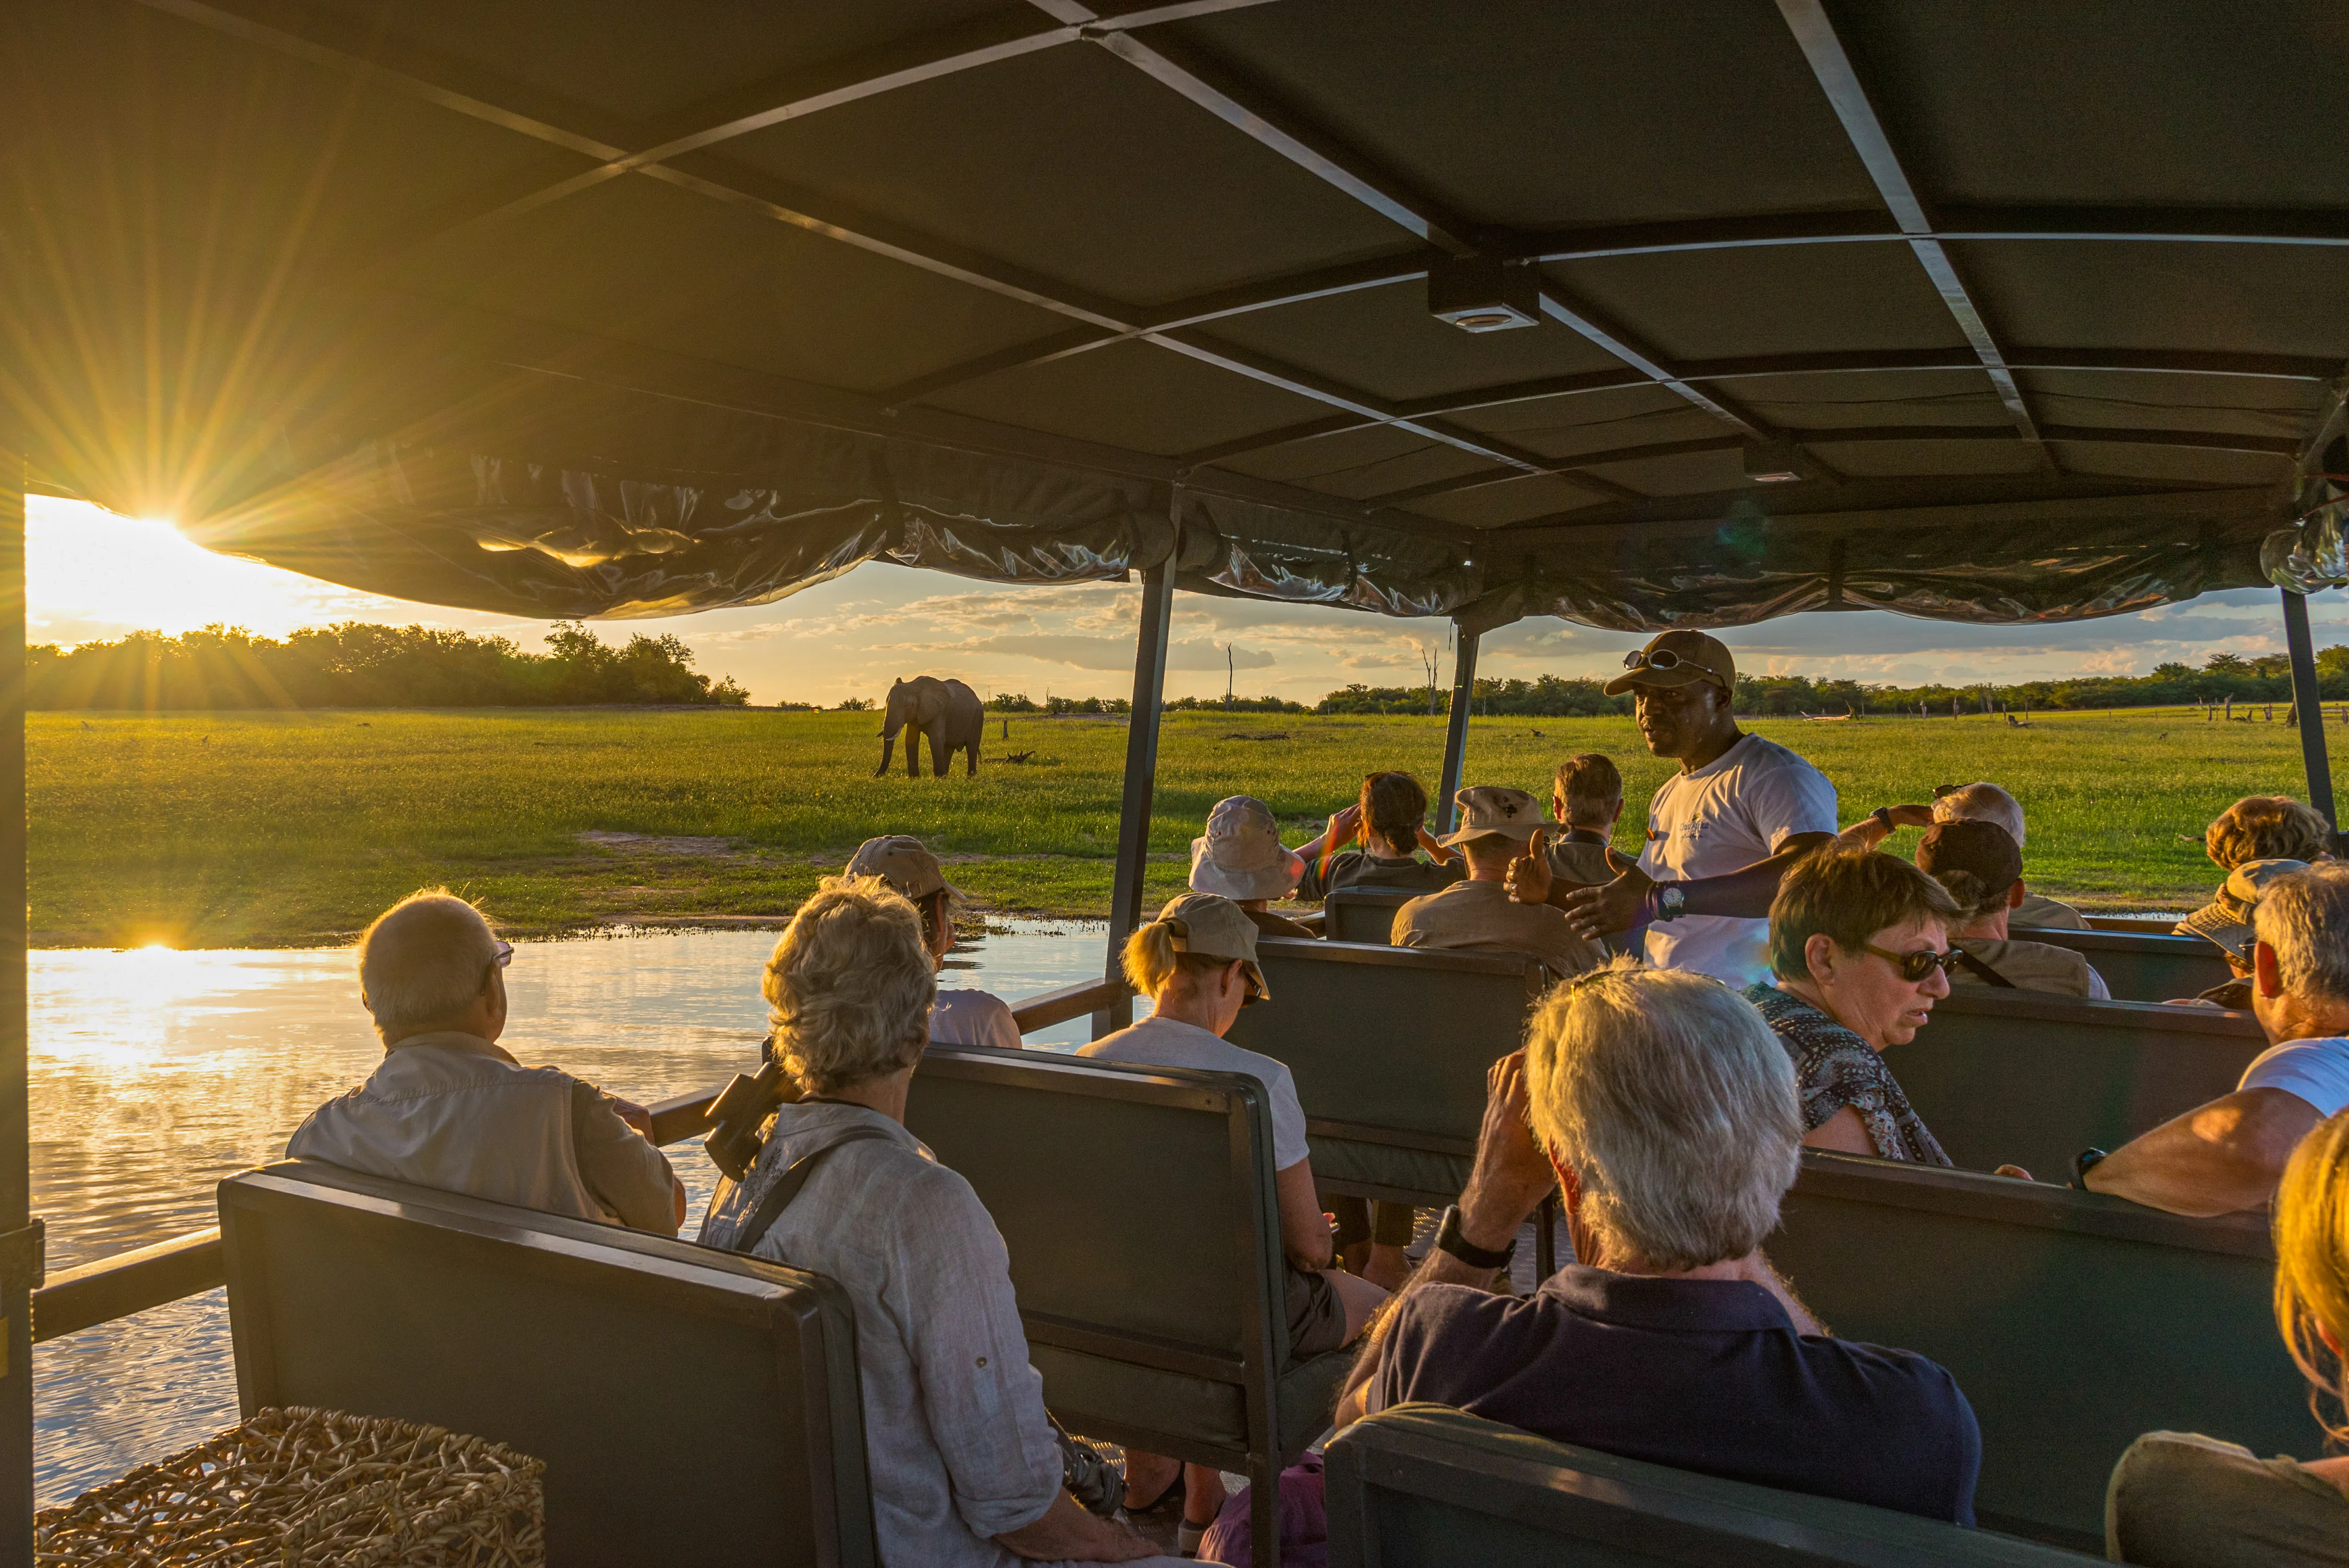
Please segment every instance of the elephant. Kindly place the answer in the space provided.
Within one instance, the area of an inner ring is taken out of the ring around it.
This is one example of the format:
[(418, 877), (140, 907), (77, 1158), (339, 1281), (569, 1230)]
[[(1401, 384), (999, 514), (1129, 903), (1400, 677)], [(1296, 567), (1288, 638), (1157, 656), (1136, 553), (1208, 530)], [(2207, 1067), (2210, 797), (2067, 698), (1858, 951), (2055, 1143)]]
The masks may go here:
[(885, 704), (885, 723), (880, 733), (884, 745), (876, 779), (887, 773), (899, 728), (907, 727), (905, 760), (909, 779), (920, 777), (921, 738), (928, 737), (935, 777), (947, 776), (954, 752), (967, 752), (967, 777), (976, 777), (985, 719), (981, 700), (968, 686), (959, 681), (925, 676), (893, 683)]

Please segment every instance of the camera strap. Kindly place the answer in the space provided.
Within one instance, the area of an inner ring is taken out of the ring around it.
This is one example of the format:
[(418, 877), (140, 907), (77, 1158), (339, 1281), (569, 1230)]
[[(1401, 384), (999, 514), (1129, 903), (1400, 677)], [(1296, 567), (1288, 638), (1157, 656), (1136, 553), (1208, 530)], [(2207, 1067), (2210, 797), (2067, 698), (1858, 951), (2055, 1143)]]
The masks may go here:
[(807, 1182), (821, 1161), (830, 1153), (848, 1143), (870, 1140), (893, 1140), (890, 1135), (881, 1129), (867, 1126), (851, 1128), (839, 1138), (793, 1162), (766, 1192), (733, 1240), (730, 1250), (745, 1255), (750, 1254)]
[(2015, 984), (1986, 962), (1953, 944), (1953, 948), (1959, 958), (1960, 963), (1971, 972), (1992, 986), (2013, 989), (2019, 988)]

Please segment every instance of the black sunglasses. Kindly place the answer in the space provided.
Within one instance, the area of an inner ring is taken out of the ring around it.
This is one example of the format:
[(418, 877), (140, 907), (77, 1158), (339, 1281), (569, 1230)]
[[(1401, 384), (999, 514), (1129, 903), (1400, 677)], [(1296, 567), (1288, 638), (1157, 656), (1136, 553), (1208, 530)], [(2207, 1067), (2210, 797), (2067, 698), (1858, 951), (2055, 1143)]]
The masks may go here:
[(1926, 948), (1905, 954), (1899, 954), (1871, 944), (1862, 944), (1862, 951), (1883, 958), (1893, 965), (1904, 980), (1913, 983), (1923, 981), (1936, 968), (1951, 974), (1963, 960), (1963, 954), (1954, 947), (1945, 954)]

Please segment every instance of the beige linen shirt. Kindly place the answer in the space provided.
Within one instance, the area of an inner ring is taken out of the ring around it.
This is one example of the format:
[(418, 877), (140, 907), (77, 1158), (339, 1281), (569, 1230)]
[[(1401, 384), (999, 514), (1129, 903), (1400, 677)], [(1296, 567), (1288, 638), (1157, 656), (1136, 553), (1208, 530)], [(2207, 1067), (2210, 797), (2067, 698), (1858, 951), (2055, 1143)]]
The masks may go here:
[[(1996, 971), (2019, 989), (2073, 995), (2093, 1000), (2110, 1000), (2106, 983), (2081, 953), (2054, 944), (2018, 939), (1998, 940), (1969, 937), (1957, 939), (1954, 944)], [(1991, 983), (1961, 965), (1949, 972), (1951, 985), (1992, 988)]]
[(322, 1105), (296, 1130), (287, 1145), (288, 1158), (316, 1160), (370, 1174), (553, 1213), (618, 1224), (668, 1236), (677, 1233), (676, 1181), (665, 1155), (622, 1119), (601, 1090), (553, 1067), (525, 1068), (492, 1041), (459, 1032), (413, 1036), (390, 1047), (366, 1083)]
[(2023, 902), (2010, 913), (2010, 925), (2015, 927), (2085, 930), (2092, 929), (2089, 922), (2077, 909), (2058, 901), (2026, 892)]
[(1563, 913), (1553, 906), (1515, 903), (1502, 882), (1467, 881), (1409, 902), (1397, 910), (1391, 936), (1394, 946), (1520, 954), (1538, 959), (1557, 977), (1565, 978), (1604, 964), (1608, 954), (1599, 944), (1575, 936)]

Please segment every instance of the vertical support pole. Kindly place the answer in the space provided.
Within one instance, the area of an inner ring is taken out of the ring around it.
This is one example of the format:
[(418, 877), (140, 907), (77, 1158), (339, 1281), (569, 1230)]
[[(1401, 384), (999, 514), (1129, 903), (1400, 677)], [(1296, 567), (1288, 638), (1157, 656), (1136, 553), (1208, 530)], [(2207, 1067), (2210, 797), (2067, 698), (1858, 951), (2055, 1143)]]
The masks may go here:
[(26, 604), (24, 559), (27, 463), (5, 410), (0, 410), (0, 1562), (31, 1562), (34, 1467), (30, 1299), (42, 1274), (41, 1235), (29, 1209), (25, 738)]
[(1455, 668), (1445, 747), (1440, 777), (1435, 830), (1439, 835), (1453, 831), (1455, 819), (1454, 796), (1462, 785), (1468, 720), (1473, 696), (1479, 634), (1462, 625), (1456, 628)]
[(2339, 831), (2305, 596), (2287, 589), (2281, 592), (2292, 690), (2303, 757), (2309, 802)]
[[(1121, 973), (1121, 952), (1125, 940), (1142, 921), (1174, 583), (1174, 565), (1171, 558), (1146, 570), (1143, 579), (1104, 977), (1114, 978)], [(1092, 1015), (1094, 1038), (1125, 1026), (1132, 1021), (1131, 997)]]

